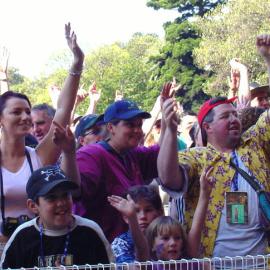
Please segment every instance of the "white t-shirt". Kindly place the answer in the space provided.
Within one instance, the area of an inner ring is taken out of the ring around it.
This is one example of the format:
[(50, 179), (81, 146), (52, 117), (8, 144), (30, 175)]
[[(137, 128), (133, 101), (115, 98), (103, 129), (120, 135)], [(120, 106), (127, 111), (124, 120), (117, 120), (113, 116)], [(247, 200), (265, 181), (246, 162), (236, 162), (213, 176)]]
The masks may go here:
[[(27, 197), (26, 192), (26, 184), (31, 174), (31, 170), (26, 155), (25, 159), (21, 167), (18, 171), (14, 173), (2, 167), (3, 187), (5, 199), (5, 217), (17, 217), (23, 214), (27, 214), (30, 218), (35, 216), (28, 210), (26, 206)], [(26, 147), (27, 151), (29, 152), (33, 168), (33, 170), (36, 170), (42, 166), (41, 162), (34, 148)], [(0, 215), (0, 221), (2, 224), (2, 215)]]

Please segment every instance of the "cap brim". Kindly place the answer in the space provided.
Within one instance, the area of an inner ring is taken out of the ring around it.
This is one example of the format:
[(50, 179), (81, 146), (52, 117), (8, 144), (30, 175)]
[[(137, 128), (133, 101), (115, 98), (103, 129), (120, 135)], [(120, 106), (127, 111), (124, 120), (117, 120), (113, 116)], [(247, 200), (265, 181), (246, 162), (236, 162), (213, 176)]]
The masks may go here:
[[(116, 118), (114, 119), (123, 120), (128, 120), (136, 117), (140, 117), (144, 119), (150, 118), (151, 116), (151, 114), (140, 110), (136, 110), (132, 111), (126, 112), (122, 114), (118, 114)], [(107, 119), (104, 119), (104, 122), (110, 122), (105, 120)], [(112, 118), (110, 121), (113, 120)]]
[(267, 92), (269, 96), (270, 94), (270, 92), (269, 85), (265, 85), (251, 89), (250, 90), (251, 95), (253, 96), (257, 94), (258, 93), (263, 92)]
[(88, 122), (90, 123), (87, 123), (87, 126), (86, 124), (84, 129), (86, 130), (90, 128), (91, 128), (96, 125), (98, 121), (98, 117), (96, 117), (96, 118), (91, 120), (91, 121)]
[(104, 125), (105, 124), (104, 119), (104, 114), (102, 114), (98, 116), (97, 120), (96, 125), (101, 126), (99, 125)]
[(47, 194), (50, 192), (54, 189), (60, 187), (58, 188), (62, 187), (65, 190), (74, 190), (78, 189), (78, 185), (73, 182), (69, 180), (63, 179), (64, 180), (60, 180), (54, 181), (49, 183), (40, 190), (36, 196), (36, 197), (48, 195)]
[(152, 115), (148, 113), (143, 111), (137, 110), (139, 111), (131, 111), (124, 114), (120, 119), (125, 120), (132, 119), (130, 118), (140, 117), (144, 119), (150, 118), (151, 116)]

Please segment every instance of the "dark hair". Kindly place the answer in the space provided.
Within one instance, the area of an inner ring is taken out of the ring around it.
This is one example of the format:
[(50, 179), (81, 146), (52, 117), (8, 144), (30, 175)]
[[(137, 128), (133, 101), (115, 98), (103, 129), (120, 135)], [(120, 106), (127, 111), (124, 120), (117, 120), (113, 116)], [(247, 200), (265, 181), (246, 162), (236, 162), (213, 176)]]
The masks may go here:
[(9, 99), (13, 98), (17, 98), (26, 100), (30, 107), (31, 109), (31, 103), (27, 96), (23, 94), (16, 92), (10, 91), (5, 92), (4, 94), (0, 95), (0, 115), (2, 114), (4, 109), (5, 109), (6, 105), (6, 103)]
[(203, 124), (204, 122), (209, 123), (213, 122), (215, 113), (214, 112), (213, 108), (212, 110), (210, 110), (203, 120), (201, 127), (201, 133), (203, 145), (206, 146), (207, 144), (207, 135), (205, 129), (203, 128)]
[(48, 116), (50, 116), (52, 118), (54, 117), (56, 110), (51, 106), (45, 103), (41, 103), (43, 104), (38, 104), (32, 107), (32, 111), (46, 111)]
[(138, 201), (142, 200), (149, 202), (156, 210), (161, 210), (162, 212), (164, 211), (163, 208), (162, 201), (158, 192), (158, 190), (155, 186), (149, 185), (137, 185), (129, 188), (126, 194), (126, 195), (130, 195), (130, 196), (135, 203), (140, 202)]
[(190, 147), (191, 148), (196, 146), (196, 139), (197, 139), (200, 128), (198, 122), (194, 122), (194, 123), (192, 127), (189, 132), (189, 135), (192, 140), (192, 143)]

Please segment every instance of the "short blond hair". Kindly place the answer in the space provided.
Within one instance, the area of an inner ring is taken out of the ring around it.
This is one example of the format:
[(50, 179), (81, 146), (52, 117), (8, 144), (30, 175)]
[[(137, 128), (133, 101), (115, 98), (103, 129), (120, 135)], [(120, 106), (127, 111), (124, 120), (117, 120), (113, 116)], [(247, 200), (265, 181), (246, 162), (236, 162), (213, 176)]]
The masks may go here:
[(158, 235), (169, 234), (171, 234), (176, 231), (181, 233), (182, 238), (183, 242), (183, 248), (184, 248), (183, 252), (184, 256), (186, 254), (185, 249), (187, 242), (187, 238), (186, 233), (182, 226), (180, 222), (173, 218), (169, 216), (160, 216), (153, 220), (148, 227), (145, 232), (145, 233), (148, 243), (150, 251), (151, 259), (158, 260), (158, 259), (155, 252), (153, 252), (153, 247), (155, 239)]

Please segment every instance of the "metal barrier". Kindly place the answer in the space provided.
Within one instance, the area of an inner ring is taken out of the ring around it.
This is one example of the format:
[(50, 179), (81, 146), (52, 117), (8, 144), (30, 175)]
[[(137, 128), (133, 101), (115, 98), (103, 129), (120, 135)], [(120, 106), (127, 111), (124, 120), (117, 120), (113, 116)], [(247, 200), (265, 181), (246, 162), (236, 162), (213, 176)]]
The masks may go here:
[(195, 259), (189, 260), (181, 259), (183, 260), (157, 261), (138, 262), (130, 263), (124, 263), (120, 264), (110, 263), (112, 264), (84, 265), (79, 265), (67, 266), (53, 267), (37, 268), (39, 267), (31, 268), (21, 268), (19, 269), (32, 270), (217, 270), (246, 270), (244, 269), (254, 270), (261, 269), (266, 270), (270, 270), (270, 254), (265, 255), (249, 256), (241, 257), (243, 256), (218, 258), (219, 257), (211, 258)]

